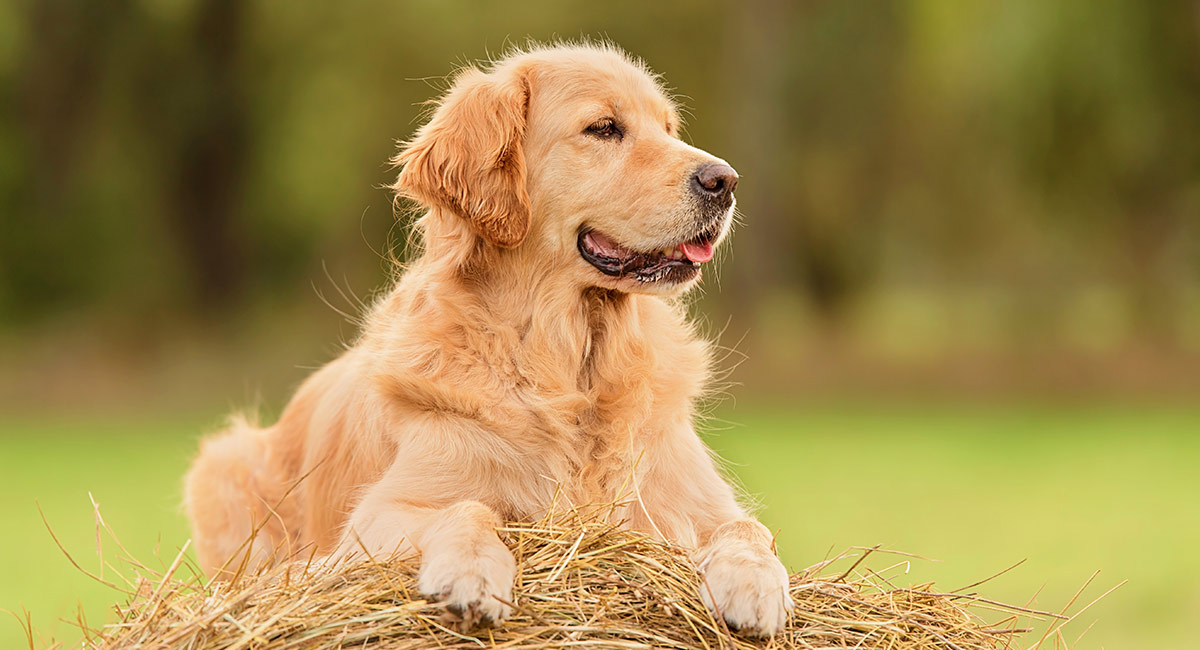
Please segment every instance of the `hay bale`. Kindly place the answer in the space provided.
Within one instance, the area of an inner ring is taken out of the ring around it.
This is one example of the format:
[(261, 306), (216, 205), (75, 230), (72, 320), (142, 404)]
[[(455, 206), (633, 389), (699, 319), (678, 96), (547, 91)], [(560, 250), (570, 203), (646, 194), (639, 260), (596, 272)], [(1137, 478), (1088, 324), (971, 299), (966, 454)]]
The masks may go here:
[[(207, 584), (194, 569), (188, 578), (175, 577), (189, 568), (181, 555), (164, 574), (142, 576), (137, 593), (118, 611), (119, 620), (85, 643), (86, 648), (123, 648), (535, 648), (577, 646), (624, 648), (888, 648), (899, 650), (946, 648), (966, 650), (1012, 648), (1021, 621), (1061, 618), (1054, 614), (998, 604), (969, 594), (935, 592), (931, 585), (909, 588), (894, 587), (880, 574), (860, 568), (869, 551), (853, 551), (791, 576), (790, 590), (797, 607), (785, 631), (768, 641), (741, 637), (709, 613), (700, 600), (701, 580), (684, 550), (620, 528), (608, 520), (609, 508), (578, 512), (532, 524), (515, 524), (501, 531), (519, 564), (513, 616), (499, 627), (460, 633), (443, 608), (425, 601), (416, 590), (417, 561), (400, 558), (327, 567), (297, 561), (254, 575), (240, 575), (230, 582)], [(839, 559), (854, 565), (832, 576), (818, 577)]]

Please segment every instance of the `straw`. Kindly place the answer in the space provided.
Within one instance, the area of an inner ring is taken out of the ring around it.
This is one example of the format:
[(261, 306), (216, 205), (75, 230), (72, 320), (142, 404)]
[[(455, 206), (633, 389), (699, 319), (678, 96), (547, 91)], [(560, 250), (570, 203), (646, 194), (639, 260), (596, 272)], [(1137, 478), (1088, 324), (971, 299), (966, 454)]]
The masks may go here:
[[(126, 604), (117, 607), (117, 621), (99, 630), (89, 630), (83, 648), (158, 648), (164, 650), (222, 648), (332, 649), (337, 648), (536, 648), (557, 647), (742, 649), (766, 647), (786, 649), (862, 648), (971, 650), (1013, 648), (1033, 621), (1049, 621), (1051, 630), (1067, 619), (1066, 615), (1007, 605), (969, 593), (936, 591), (932, 585), (896, 587), (881, 573), (865, 568), (866, 556), (888, 551), (855, 548), (791, 576), (789, 589), (796, 606), (785, 630), (771, 639), (755, 639), (732, 631), (705, 608), (701, 599), (702, 582), (686, 550), (625, 529), (609, 519), (615, 510), (611, 504), (550, 515), (538, 522), (509, 524), (498, 531), (516, 557), (518, 574), (513, 590), (512, 615), (497, 627), (462, 630), (442, 605), (424, 600), (416, 587), (419, 559), (400, 557), (333, 564), (309, 561), (309, 555), (257, 573), (243, 573), (231, 582), (206, 581), (182, 551), (161, 574), (137, 563), (137, 588)], [(851, 564), (848, 569), (822, 577), (838, 562)]]

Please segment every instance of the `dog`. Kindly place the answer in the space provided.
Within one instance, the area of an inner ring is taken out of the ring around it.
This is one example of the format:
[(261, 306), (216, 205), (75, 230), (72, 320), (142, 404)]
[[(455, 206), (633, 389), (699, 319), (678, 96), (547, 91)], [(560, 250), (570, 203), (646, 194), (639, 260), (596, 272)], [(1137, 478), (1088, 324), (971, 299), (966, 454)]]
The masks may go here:
[(263, 427), (241, 419), (205, 441), (186, 478), (185, 499), (199, 562), (210, 575), (225, 577), (239, 561), (262, 567), (304, 550), (329, 558), (420, 553), (418, 587), (470, 625), (500, 622), (509, 614), (516, 566), (496, 529), (503, 521), (536, 519), (556, 503), (613, 503), (631, 493), (617, 511), (626, 526), (695, 550), (705, 603), (735, 628), (762, 637), (781, 631), (791, 611), (787, 572), (775, 554), (771, 532), (747, 513), (693, 428), (697, 403), (711, 375), (711, 347), (689, 322), (677, 298), (696, 285), (731, 227), (738, 174), (726, 162), (680, 140), (678, 110), (647, 67), (612, 45), (587, 43), (531, 47), (482, 68), (461, 69), (427, 121), (397, 154), (396, 200), (413, 200), (426, 211), (415, 223), (424, 250), (371, 309), (352, 348), (305, 380), (275, 424)]

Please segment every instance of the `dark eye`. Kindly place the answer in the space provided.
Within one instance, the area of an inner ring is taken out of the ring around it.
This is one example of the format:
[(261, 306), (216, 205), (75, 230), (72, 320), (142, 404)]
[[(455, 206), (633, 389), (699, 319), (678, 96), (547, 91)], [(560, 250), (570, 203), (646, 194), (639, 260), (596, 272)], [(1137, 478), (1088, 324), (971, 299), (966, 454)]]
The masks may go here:
[(623, 136), (623, 131), (613, 118), (604, 118), (595, 122), (586, 128), (585, 133), (598, 138), (607, 140), (612, 139), (621, 139)]

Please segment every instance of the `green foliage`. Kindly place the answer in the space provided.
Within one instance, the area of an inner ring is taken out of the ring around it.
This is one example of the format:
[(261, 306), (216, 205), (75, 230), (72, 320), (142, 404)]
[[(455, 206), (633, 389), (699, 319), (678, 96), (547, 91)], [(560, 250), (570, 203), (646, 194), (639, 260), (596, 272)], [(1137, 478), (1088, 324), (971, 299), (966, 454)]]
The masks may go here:
[(1123, 327), (1116, 338), (1188, 343), (1200, 287), (1200, 49), (1194, 1), (1100, 1), (977, 3), (751, 2), (349, 2), (299, 7), (276, 1), (47, 0), (6, 5), (0, 16), (5, 45), (0, 51), (0, 310), (6, 323), (37, 323), (65, 317), (140, 321), (166, 311), (210, 318), (234, 313), (267, 296), (307, 296), (324, 263), (362, 288), (379, 284), (384, 263), (374, 254), (396, 239), (384, 161), (420, 121), (421, 102), (437, 94), (454, 65), (484, 59), (526, 39), (609, 37), (650, 62), (678, 91), (693, 112), (688, 138), (728, 158), (743, 174), (739, 202), (745, 218), (715, 309), (752, 321), (778, 296), (799, 296), (821, 320), (839, 325), (876, 296), (915, 287), (940, 293), (985, 291), (1014, 297), (1000, 332), (1036, 331), (1053, 340), (1053, 324), (1098, 290), (1115, 296)]

